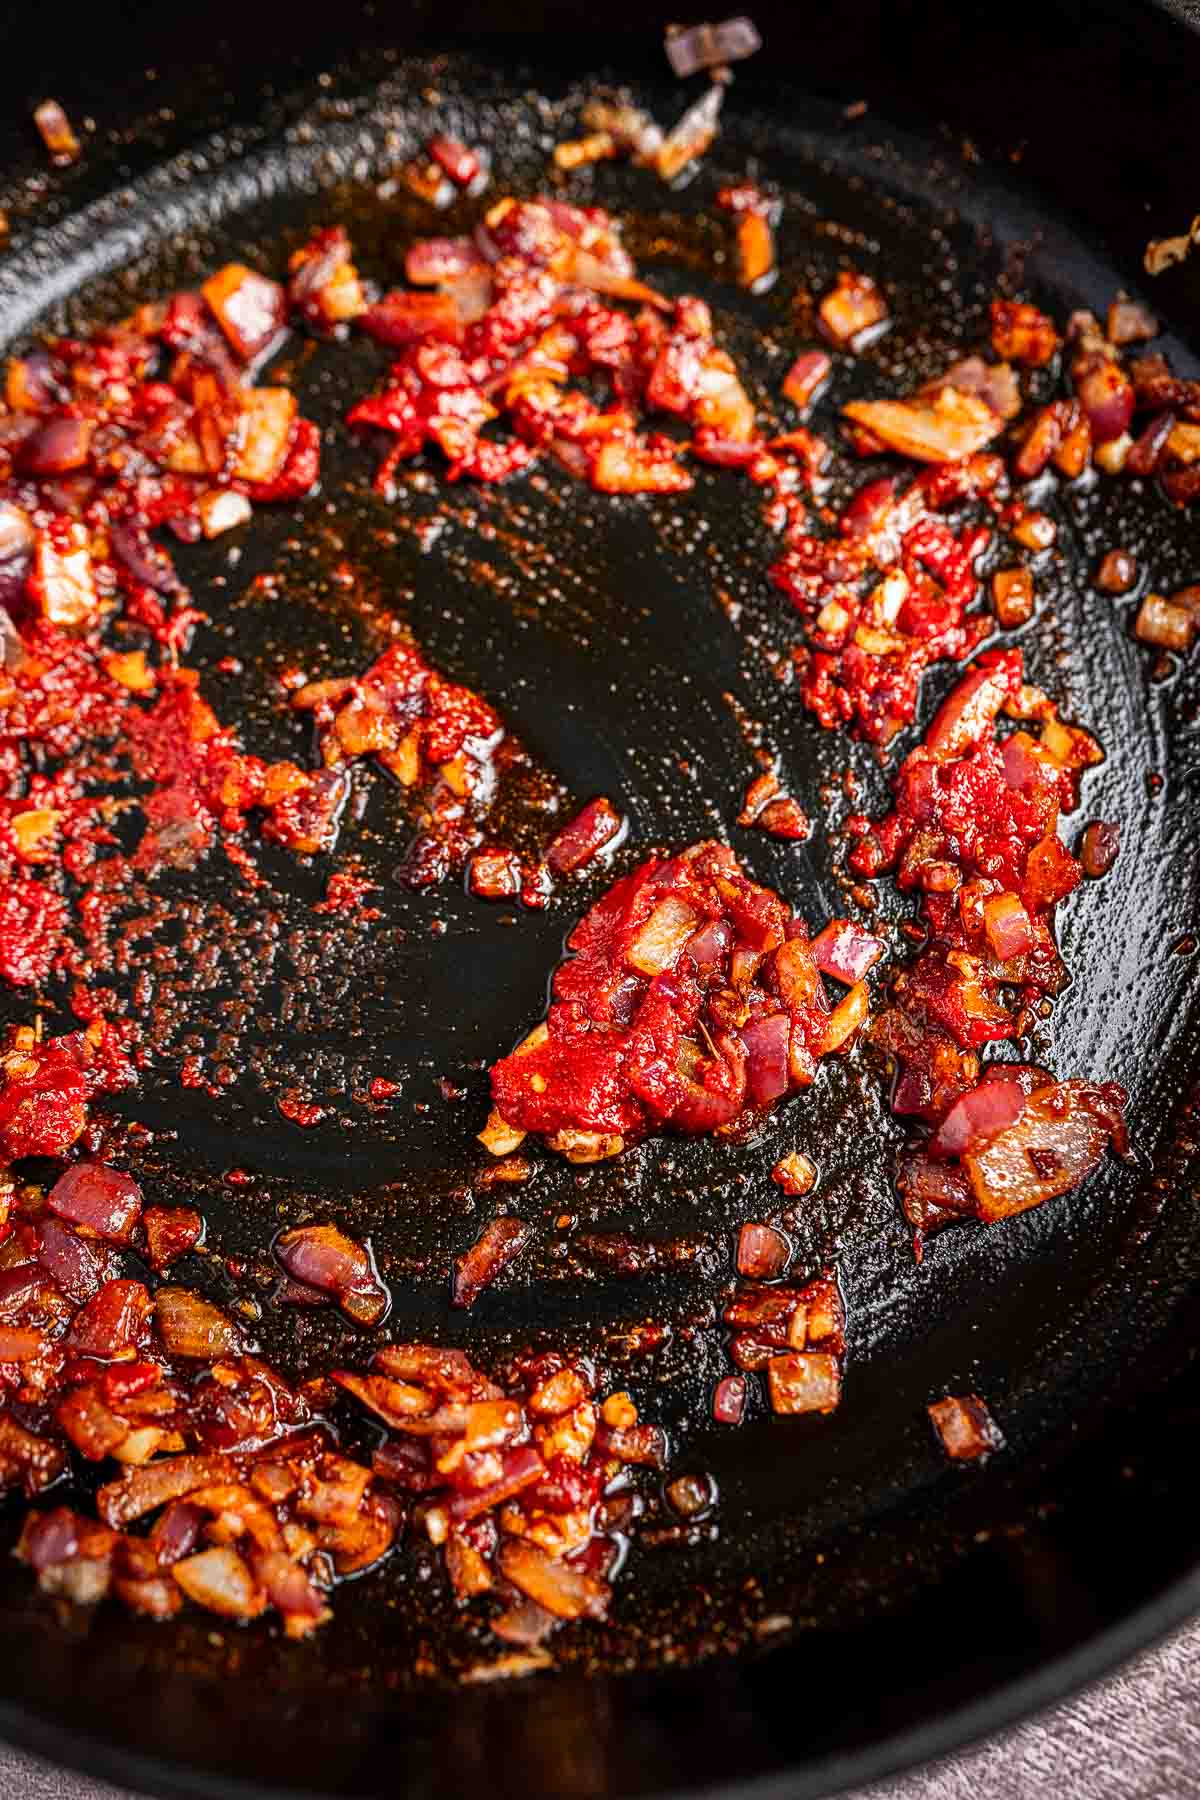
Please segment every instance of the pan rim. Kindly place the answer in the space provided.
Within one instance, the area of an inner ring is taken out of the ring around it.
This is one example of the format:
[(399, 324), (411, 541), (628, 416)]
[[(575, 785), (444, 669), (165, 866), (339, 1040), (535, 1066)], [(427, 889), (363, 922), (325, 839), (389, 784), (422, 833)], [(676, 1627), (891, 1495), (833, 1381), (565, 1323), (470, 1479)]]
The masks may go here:
[[(1084, 1639), (1079, 1645), (933, 1720), (883, 1738), (864, 1748), (838, 1753), (763, 1776), (714, 1786), (660, 1789), (646, 1800), (799, 1800), (821, 1800), (916, 1769), (977, 1744), (1070, 1699), (1164, 1641), (1200, 1613), (1200, 1558), (1153, 1597), (1117, 1622)], [(0, 1741), (57, 1766), (132, 1789), (133, 1794), (169, 1800), (330, 1800), (330, 1791), (276, 1786), (205, 1772), (183, 1763), (119, 1747), (92, 1732), (82, 1731), (0, 1698)]]

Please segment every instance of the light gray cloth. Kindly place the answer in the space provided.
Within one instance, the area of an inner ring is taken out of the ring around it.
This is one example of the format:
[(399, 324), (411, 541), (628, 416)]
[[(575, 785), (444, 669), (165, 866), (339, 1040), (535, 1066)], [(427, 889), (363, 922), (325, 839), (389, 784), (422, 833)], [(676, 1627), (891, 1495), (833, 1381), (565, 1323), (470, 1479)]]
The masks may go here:
[[(1200, 1624), (1195, 1624), (1111, 1678), (1041, 1717), (939, 1762), (860, 1791), (849, 1800), (1189, 1800), (1200, 1795), (1200, 1683), (1196, 1674), (1200, 1648)], [(5, 1800), (136, 1800), (105, 1783), (84, 1779), (0, 1746), (0, 1795)]]

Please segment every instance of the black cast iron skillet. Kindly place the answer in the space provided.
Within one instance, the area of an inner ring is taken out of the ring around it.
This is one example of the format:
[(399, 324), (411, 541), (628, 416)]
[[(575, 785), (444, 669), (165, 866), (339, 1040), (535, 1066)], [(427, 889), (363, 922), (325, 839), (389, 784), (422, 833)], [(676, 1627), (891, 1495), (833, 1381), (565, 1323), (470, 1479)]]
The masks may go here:
[[(612, 1371), (722, 1488), (717, 1530), (630, 1559), (612, 1626), (561, 1637), (563, 1672), (527, 1683), (458, 1686), (483, 1639), (448, 1609), (434, 1569), (410, 1553), (340, 1596), (335, 1623), (304, 1647), (191, 1619), (156, 1627), (110, 1611), (60, 1618), (7, 1559), (0, 1575), (0, 1731), (17, 1742), (153, 1792), (216, 1795), (826, 1793), (936, 1753), (1059, 1696), (1186, 1617), (1200, 1598), (1191, 1469), (1200, 1398), (1194, 1354), (1200, 1245), (1194, 1190), (1196, 685), (1188, 669), (1159, 671), (1088, 577), (1103, 547), (1126, 542), (1164, 590), (1198, 578), (1196, 526), (1149, 495), (1109, 486), (1053, 497), (1062, 553), (1040, 576), (1044, 610), (1023, 638), (1031, 668), (1107, 745), (1081, 815), (1120, 818), (1125, 849), (1113, 875), (1064, 908), (1064, 943), (1077, 979), (1031, 1051), (1060, 1071), (1127, 1083), (1141, 1164), (1106, 1167), (1079, 1195), (997, 1229), (946, 1234), (915, 1269), (890, 1187), (896, 1135), (868, 1060), (839, 1067), (748, 1148), (658, 1143), (591, 1173), (546, 1166), (521, 1201), (540, 1233), (524, 1263), (464, 1320), (447, 1309), (445, 1271), (495, 1203), (473, 1179), (485, 1083), (480, 1069), (535, 1019), (565, 930), (608, 875), (515, 922), (452, 889), (414, 898), (392, 879), (405, 829), (396, 795), (375, 783), (344, 840), (381, 884), (372, 927), (333, 926), (310, 911), (328, 872), (263, 855), (268, 889), (248, 895), (225, 865), (163, 882), (163, 905), (133, 959), (160, 984), (160, 1064), (124, 1109), (151, 1132), (136, 1150), (147, 1187), (203, 1206), (216, 1256), (183, 1271), (227, 1303), (265, 1298), (264, 1251), (281, 1221), (328, 1216), (370, 1233), (393, 1290), (395, 1335), (445, 1335), (495, 1355), (526, 1341), (600, 1343)], [(220, 712), (240, 718), (252, 748), (306, 754), (272, 679), (288, 663), (322, 675), (361, 667), (379, 605), (404, 613), (437, 663), (486, 691), (578, 798), (606, 791), (631, 815), (627, 858), (716, 831), (817, 920), (843, 904), (827, 832), (798, 852), (735, 831), (752, 720), (812, 814), (836, 826), (848, 766), (874, 809), (886, 790), (872, 757), (816, 731), (767, 665), (792, 632), (762, 576), (770, 547), (742, 484), (716, 474), (680, 503), (609, 502), (554, 477), (496, 492), (414, 490), (393, 510), (369, 496), (370, 458), (338, 421), (384, 360), (366, 347), (320, 352), (294, 370), (306, 407), (328, 427), (324, 496), (290, 516), (261, 514), (231, 563), (224, 544), (179, 558), (210, 618), (193, 651)], [(1030, 17), (866, 5), (845, 19), (758, 7), (768, 50), (737, 79), (721, 145), (682, 193), (611, 167), (572, 190), (617, 208), (659, 285), (703, 292), (769, 405), (796, 337), (788, 299), (850, 262), (879, 274), (897, 300), (896, 331), (839, 382), (833, 398), (934, 372), (979, 328), (998, 281), (1065, 312), (1135, 283), (1145, 238), (1183, 229), (1198, 205), (1192, 133), (1200, 42), (1181, 12), (1053, 5)], [(132, 3), (76, 18), (22, 9), (0, 27), (12, 246), (0, 263), (0, 338), (128, 307), (235, 254), (274, 269), (308, 224), (347, 218), (368, 274), (387, 281), (425, 217), (372, 189), (439, 119), (492, 146), (499, 178), (532, 192), (586, 78), (624, 76), (665, 116), (683, 100), (663, 74), (652, 8), (470, 6), (450, 22), (431, 5), (303, 19), (276, 5), (184, 15)], [(736, 1224), (775, 1203), (766, 1171), (794, 1145), (819, 1161), (820, 1191), (796, 1230), (803, 1266), (838, 1259), (852, 1319), (846, 1400), (833, 1419), (704, 1427), (721, 1348), (712, 1321)], [(774, 295), (746, 300), (713, 265), (712, 191), (751, 165), (784, 192), (783, 277)], [(970, 1475), (945, 1467), (927, 1433), (926, 1401), (971, 1386), (989, 1398), (1009, 1449)], [(694, 1246), (688, 1270), (596, 1279), (576, 1239), (616, 1230)], [(262, 1304), (263, 1347), (297, 1371), (366, 1352), (350, 1329), (280, 1317)], [(79, 168), (47, 178), (26, 119), (47, 92), (96, 125)], [(1156, 290), (1177, 367), (1194, 370), (1197, 281), (1184, 269)], [(187, 1048), (232, 1071), (219, 1105), (175, 1079)], [(290, 1088), (327, 1106), (309, 1133), (282, 1122), (274, 1100)], [(651, 1316), (671, 1328), (655, 1356), (629, 1359), (629, 1327)], [(403, 1079), (398, 1102), (373, 1112), (355, 1097), (380, 1072)], [(432, 547), (409, 525), (441, 519)]]

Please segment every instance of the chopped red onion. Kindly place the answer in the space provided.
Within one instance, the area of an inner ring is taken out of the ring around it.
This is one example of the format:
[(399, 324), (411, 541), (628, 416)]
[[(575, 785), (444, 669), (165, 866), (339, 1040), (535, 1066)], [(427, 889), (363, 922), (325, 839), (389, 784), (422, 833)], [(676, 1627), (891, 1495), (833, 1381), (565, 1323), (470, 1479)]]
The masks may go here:
[(1016, 1214), (1076, 1187), (1099, 1162), (1111, 1141), (1119, 1151), (1125, 1145), (1124, 1092), (1113, 1083), (1098, 1087), (1079, 1081), (1066, 1081), (1038, 1090), (1026, 1099), (1022, 1110), (1012, 1124), (993, 1132), (979, 1144), (973, 1139), (963, 1151), (963, 1163), (975, 1194), (978, 1216), (990, 1222)]
[(1120, 298), (1110, 304), (1107, 315), (1106, 334), (1110, 342), (1118, 346), (1125, 346), (1131, 343), (1150, 340), (1159, 334), (1161, 327), (1158, 319), (1141, 302)]
[(574, 280), (580, 285), (595, 292), (652, 306), (662, 310), (669, 310), (671, 304), (659, 292), (633, 277), (626, 266), (629, 260), (623, 251), (607, 262), (589, 252), (581, 249), (576, 253), (572, 272)]
[(747, 1385), (743, 1375), (724, 1377), (717, 1385), (714, 1394), (712, 1411), (715, 1422), (727, 1425), (739, 1425), (744, 1415), (747, 1393)]
[(984, 927), (992, 952), (999, 961), (1006, 962), (1013, 958), (1025, 955), (1034, 947), (1035, 937), (1030, 917), (1018, 896), (1009, 892), (988, 898), (982, 909)]
[(257, 1616), (265, 1607), (266, 1597), (256, 1583), (246, 1563), (236, 1550), (227, 1545), (218, 1545), (183, 1559), (173, 1567), (173, 1577), (188, 1597), (204, 1608), (223, 1617), (241, 1621)]
[(979, 1076), (980, 1082), (999, 1081), (1015, 1083), (1026, 1097), (1042, 1088), (1053, 1085), (1054, 1078), (1048, 1071), (1039, 1065), (1011, 1062), (994, 1062), (986, 1065)]
[(733, 940), (732, 926), (721, 920), (710, 920), (693, 933), (686, 944), (686, 952), (698, 970), (711, 969), (723, 962), (728, 953)]
[(502, 1575), (537, 1604), (559, 1619), (603, 1618), (611, 1595), (607, 1584), (548, 1554), (530, 1539), (507, 1537), (502, 1540), (496, 1561)]
[(1156, 594), (1148, 594), (1142, 602), (1135, 621), (1134, 630), (1140, 641), (1171, 651), (1185, 652), (1191, 648), (1196, 629), (1196, 620), (1188, 609)]
[(927, 1411), (943, 1448), (948, 1457), (956, 1461), (976, 1460), (1004, 1447), (1004, 1439), (983, 1401), (973, 1393), (962, 1396), (949, 1396), (928, 1406)]
[(34, 529), (28, 514), (9, 500), (0, 500), (0, 564), (18, 560), (26, 561), (34, 544)]
[(130, 1470), (98, 1491), (97, 1507), (103, 1521), (114, 1529), (121, 1529), (144, 1515), (211, 1483), (225, 1482), (236, 1477), (237, 1466), (230, 1457), (220, 1454), (191, 1454), (171, 1457)]
[(986, 402), (958, 389), (943, 385), (935, 399), (899, 401), (886, 400), (850, 402), (842, 411), (854, 424), (865, 428), (874, 442), (918, 461), (936, 463), (956, 462), (981, 450), (1002, 430), (1002, 421)]
[(672, 1510), (685, 1519), (699, 1518), (712, 1509), (717, 1499), (717, 1483), (711, 1475), (706, 1474), (688, 1474), (678, 1477), (665, 1487), (665, 1496)]
[(1015, 628), (1027, 622), (1033, 615), (1035, 602), (1032, 577), (1025, 567), (995, 570), (992, 577), (993, 604), (999, 624), (1006, 630)]
[(674, 179), (688, 164), (703, 154), (715, 138), (724, 97), (724, 87), (715, 84), (687, 110), (659, 146), (654, 157), (655, 168), (664, 180)]
[(259, 1554), (253, 1558), (254, 1574), (270, 1601), (286, 1619), (319, 1619), (326, 1609), (323, 1595), (313, 1585), (305, 1569), (282, 1550), (271, 1550)]
[[(5, 593), (9, 569), (0, 563), (0, 665), (8, 675), (17, 673), (24, 667), (28, 659), (24, 642), (2, 598)], [(23, 565), (14, 576), (15, 598), (19, 598), (24, 592), (25, 571)]]
[(477, 322), (485, 315), (492, 300), (492, 276), (487, 267), (483, 264), (461, 275), (447, 278), (442, 284), (442, 291), (451, 299), (460, 325), (464, 328)]
[(165, 1286), (157, 1289), (155, 1304), (158, 1331), (168, 1355), (207, 1360), (236, 1353), (241, 1347), (241, 1336), (233, 1321), (219, 1308), (192, 1290), (176, 1286)]
[(1086, 876), (1093, 879), (1101, 878), (1111, 869), (1118, 855), (1120, 846), (1120, 829), (1117, 824), (1093, 820), (1085, 829), (1082, 836), (1078, 855)]
[(486, 269), (489, 261), (494, 261), (496, 257), (484, 258), (474, 241), (468, 237), (453, 238), (432, 238), (419, 240), (407, 252), (405, 260), (405, 279), (416, 285), (434, 285)]
[(624, 822), (606, 797), (602, 796), (589, 803), (554, 836), (545, 852), (545, 860), (552, 873), (559, 876), (573, 872), (588, 863), (599, 851), (619, 837)]
[(86, 466), (96, 421), (85, 418), (58, 417), (50, 419), (22, 443), (18, 461), (25, 472), (40, 477), (64, 475)]
[(990, 730), (1008, 696), (1007, 684), (1002, 670), (997, 670), (984, 664), (973, 669), (953, 689), (936, 714), (926, 736), (926, 748), (937, 761), (942, 762), (959, 757)]
[(610, 136), (618, 152), (630, 154), (642, 162), (651, 161), (663, 142), (663, 131), (648, 114), (627, 102), (606, 100), (598, 98), (589, 101), (583, 108), (582, 121), (590, 130)]
[(373, 1327), (381, 1323), (390, 1308), (391, 1296), (379, 1277), (368, 1245), (348, 1237), (333, 1225), (311, 1225), (287, 1231), (275, 1241), (274, 1254), (294, 1280), (334, 1296), (341, 1310), (357, 1324)]
[(546, 1476), (546, 1465), (535, 1446), (530, 1444), (504, 1452), (501, 1458), (502, 1472), (496, 1481), (480, 1489), (459, 1491), (448, 1504), (451, 1518), (460, 1523), (487, 1512), (509, 1499), (526, 1487)]
[(131, 1176), (102, 1164), (85, 1162), (74, 1165), (61, 1176), (49, 1193), (48, 1205), (59, 1217), (88, 1229), (98, 1236), (114, 1242), (128, 1243), (142, 1213), (142, 1191)]
[(46, 1271), (39, 1263), (30, 1261), (0, 1271), (0, 1318), (18, 1311), (28, 1295), (46, 1283)]
[(455, 138), (440, 134), (431, 139), (428, 147), (430, 156), (446, 174), (455, 185), (465, 190), (477, 189), (485, 172), (484, 161), (480, 153)]
[(940, 376), (926, 383), (919, 391), (920, 397), (931, 397), (947, 386), (979, 398), (1002, 420), (1007, 421), (1015, 417), (1020, 410), (1021, 398), (1019, 383), (1013, 369), (1007, 363), (989, 364), (980, 356), (973, 356), (956, 361)]
[(557, 1626), (558, 1622), (553, 1614), (524, 1596), (491, 1621), (491, 1631), (504, 1642), (526, 1650), (536, 1649)]
[(112, 527), (109, 534), (110, 545), (114, 557), (134, 578), (160, 594), (173, 595), (180, 590), (181, 583), (167, 554), (152, 542), (144, 528), (120, 522)]
[(1043, 766), (1031, 749), (1031, 741), (1023, 734), (1015, 734), (1004, 741), (1001, 750), (1001, 755), (1007, 784), (1014, 792), (1022, 792), (1038, 783), (1042, 776)]
[(310, 303), (319, 299), (322, 292), (350, 259), (350, 244), (348, 236), (342, 227), (332, 227), (321, 232), (308, 251), (300, 253), (303, 260), (293, 259), (294, 272), (289, 283), (288, 294), (292, 303), (303, 310)]
[(782, 1156), (771, 1170), (771, 1179), (789, 1195), (800, 1196), (810, 1193), (816, 1185), (818, 1175), (817, 1170), (811, 1159), (801, 1152), (793, 1151)]
[(835, 285), (822, 300), (818, 309), (818, 322), (823, 333), (839, 348), (855, 351), (865, 348), (882, 330), (889, 318), (887, 301), (877, 283), (869, 276), (851, 268), (839, 272)]
[(1193, 245), (1200, 243), (1200, 215), (1197, 215), (1187, 233), (1148, 242), (1144, 255), (1144, 265), (1148, 273), (1155, 277), (1174, 264), (1182, 261), (1188, 256)]
[(854, 542), (861, 542), (872, 536), (880, 527), (896, 501), (896, 477), (883, 476), (866, 483), (855, 492), (843, 511), (841, 523), (843, 533)]
[(1123, 369), (1112, 358), (1088, 358), (1081, 369), (1077, 364), (1074, 373), (1076, 394), (1090, 427), (1093, 441), (1099, 445), (1119, 439), (1128, 429), (1134, 413), (1134, 389)]
[(75, 1514), (65, 1507), (57, 1507), (38, 1518), (26, 1531), (23, 1541), (23, 1551), (32, 1568), (38, 1573), (74, 1558), (78, 1549), (77, 1524)]
[(962, 1155), (968, 1147), (977, 1145), (993, 1134), (1011, 1125), (1020, 1117), (1025, 1101), (1020, 1085), (997, 1074), (993, 1079), (981, 1083), (955, 1103), (930, 1142), (930, 1150), (937, 1156), (950, 1157)]
[(159, 1565), (169, 1567), (194, 1550), (208, 1517), (203, 1509), (184, 1500), (173, 1500), (166, 1507), (153, 1527), (148, 1540), (154, 1548)]
[(1096, 574), (1096, 586), (1103, 592), (1120, 595), (1128, 592), (1136, 585), (1138, 578), (1138, 565), (1131, 553), (1121, 547), (1106, 553)]
[(43, 141), (56, 163), (66, 164), (75, 161), (80, 154), (81, 146), (64, 109), (56, 100), (46, 99), (35, 108), (33, 117)]
[(955, 1219), (970, 1217), (974, 1215), (974, 1198), (963, 1171), (957, 1163), (950, 1163), (923, 1152), (902, 1157), (898, 1174), (898, 1183), (906, 1218), (918, 1234), (933, 1230)]
[(673, 72), (682, 80), (701, 70), (721, 67), (750, 57), (761, 48), (762, 39), (752, 20), (745, 16), (738, 16), (720, 23), (704, 23), (689, 27), (668, 27), (665, 38), (665, 50)]
[(608, 1429), (604, 1435), (604, 1451), (623, 1463), (654, 1468), (664, 1468), (667, 1458), (667, 1436), (660, 1427), (647, 1424)]
[(47, 1344), (44, 1333), (39, 1329), (27, 1327), (0, 1325), (0, 1363), (18, 1363), (32, 1359), (40, 1354)]
[(141, 1282), (117, 1279), (108, 1281), (93, 1298), (76, 1314), (67, 1341), (79, 1354), (106, 1360), (114, 1360), (126, 1358), (143, 1338), (151, 1307), (150, 1296)]
[(811, 943), (819, 970), (851, 988), (863, 979), (885, 953), (883, 942), (867, 933), (852, 920), (831, 920)]
[(457, 1308), (469, 1308), (477, 1298), (520, 1253), (531, 1235), (531, 1227), (519, 1218), (502, 1216), (490, 1221), (470, 1249), (455, 1262), (451, 1305)]
[(78, 1304), (85, 1302), (96, 1294), (106, 1278), (107, 1268), (104, 1256), (54, 1216), (46, 1216), (38, 1225), (38, 1260), (67, 1296)]
[(784, 1274), (791, 1255), (791, 1246), (784, 1233), (772, 1226), (756, 1222), (748, 1222), (741, 1227), (737, 1250), (737, 1268), (739, 1274), (750, 1279), (772, 1280)]
[(1154, 417), (1136, 440), (1125, 461), (1125, 469), (1129, 474), (1137, 476), (1150, 476), (1156, 471), (1176, 422), (1174, 413), (1166, 411)]
[(275, 340), (285, 325), (287, 314), (286, 293), (280, 284), (240, 264), (228, 264), (202, 284), (202, 293), (233, 350), (243, 362), (251, 362), (263, 354)]
[(741, 1029), (740, 1036), (746, 1051), (746, 1092), (751, 1103), (761, 1105), (769, 1104), (787, 1092), (789, 1084), (788, 1054), (790, 1038), (790, 1022), (786, 1014), (780, 1013), (754, 1021)]
[(445, 342), (457, 342), (461, 336), (461, 325), (453, 297), (446, 292), (414, 293), (398, 290), (385, 296), (362, 314), (358, 323), (372, 337), (391, 348), (399, 348), (431, 338)]
[(833, 1411), (839, 1403), (841, 1392), (841, 1374), (837, 1358), (825, 1352), (799, 1352), (772, 1357), (767, 1366), (769, 1396), (773, 1412), (785, 1415)]

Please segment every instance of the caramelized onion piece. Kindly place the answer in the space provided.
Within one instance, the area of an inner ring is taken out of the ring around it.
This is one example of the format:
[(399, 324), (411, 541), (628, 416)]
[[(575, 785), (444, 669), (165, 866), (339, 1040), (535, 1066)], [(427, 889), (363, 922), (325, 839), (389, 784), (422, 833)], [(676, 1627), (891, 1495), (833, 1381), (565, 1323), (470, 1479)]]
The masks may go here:
[(1031, 574), (1023, 566), (996, 570), (992, 576), (993, 604), (999, 624), (1006, 630), (1015, 628), (1028, 622), (1034, 611), (1034, 589)]
[(664, 181), (673, 180), (688, 164), (702, 156), (717, 136), (719, 117), (724, 98), (724, 87), (714, 83), (701, 98), (688, 109), (658, 146), (651, 159), (657, 172)]
[(43, 141), (56, 163), (65, 164), (73, 162), (80, 156), (81, 146), (64, 109), (56, 100), (46, 99), (34, 109), (34, 120)]
[(995, 1079), (983, 1081), (959, 1099), (947, 1114), (930, 1144), (930, 1151), (936, 1156), (952, 1157), (1014, 1123), (1023, 1111), (1025, 1096), (1017, 1081), (1003, 1079), (1003, 1069), (997, 1069)]
[(861, 350), (880, 333), (888, 319), (888, 308), (883, 293), (871, 277), (854, 270), (844, 270), (839, 272), (833, 289), (823, 298), (818, 309), (818, 320), (822, 332), (839, 348), (855, 351)]
[(750, 1279), (772, 1280), (784, 1274), (791, 1256), (791, 1247), (785, 1234), (773, 1226), (750, 1221), (741, 1227), (737, 1246), (737, 1268), (739, 1275)]
[(928, 1406), (928, 1414), (946, 1455), (954, 1461), (975, 1461), (1004, 1446), (1004, 1439), (984, 1402), (972, 1393), (961, 1396), (948, 1396)]
[(115, 1529), (121, 1529), (147, 1513), (208, 1484), (236, 1479), (236, 1464), (228, 1456), (216, 1454), (177, 1456), (134, 1469), (97, 1490), (97, 1504), (102, 1520)]
[(665, 50), (673, 71), (677, 77), (684, 79), (702, 70), (721, 67), (752, 56), (761, 48), (762, 41), (754, 22), (746, 16), (737, 16), (720, 23), (704, 23), (693, 26), (668, 25), (665, 36)]
[(739, 1425), (744, 1415), (748, 1385), (743, 1375), (724, 1377), (717, 1385), (714, 1394), (712, 1411), (715, 1423), (729, 1425)]
[(208, 1610), (234, 1620), (247, 1620), (258, 1616), (267, 1606), (267, 1596), (257, 1583), (250, 1569), (234, 1549), (227, 1546), (218, 1546), (195, 1554), (174, 1564), (171, 1573), (187, 1597)]
[(1134, 625), (1135, 634), (1141, 641), (1166, 650), (1185, 652), (1190, 649), (1194, 639), (1197, 621), (1189, 610), (1160, 595), (1148, 594), (1140, 606)]
[(602, 849), (612, 844), (621, 834), (624, 825), (621, 817), (606, 797), (601, 796), (591, 802), (554, 836), (545, 852), (545, 860), (553, 875), (571, 873), (587, 864)]
[(242, 361), (250, 362), (260, 355), (273, 343), (285, 324), (287, 307), (285, 292), (279, 284), (240, 264), (229, 264), (205, 281), (201, 291), (230, 345)]
[(786, 398), (803, 411), (809, 407), (829, 377), (832, 366), (830, 358), (822, 351), (814, 350), (800, 354), (784, 378), (783, 391)]
[(550, 1557), (534, 1543), (521, 1538), (505, 1538), (496, 1557), (500, 1572), (533, 1601), (559, 1619), (604, 1618), (612, 1593), (607, 1584), (564, 1562)]
[(236, 1352), (241, 1346), (241, 1335), (236, 1325), (221, 1309), (189, 1288), (170, 1285), (159, 1288), (155, 1297), (158, 1331), (168, 1355), (194, 1359), (219, 1358)]
[(1020, 387), (1015, 373), (1007, 363), (989, 364), (981, 357), (973, 356), (956, 361), (939, 377), (925, 384), (918, 392), (918, 397), (934, 396), (942, 388), (947, 386), (980, 399), (1001, 419), (1007, 422), (1019, 413), (1021, 406)]
[(812, 1351), (773, 1356), (767, 1364), (769, 1395), (772, 1408), (777, 1414), (792, 1415), (811, 1412), (829, 1413), (838, 1406), (841, 1395), (841, 1371), (836, 1356), (823, 1352)]
[(885, 946), (881, 940), (870, 935), (851, 920), (836, 919), (829, 922), (812, 942), (811, 948), (818, 967), (822, 972), (850, 987), (862, 981), (885, 953)]
[(48, 1206), (59, 1217), (113, 1242), (128, 1243), (142, 1214), (142, 1191), (131, 1176), (102, 1164), (85, 1162), (74, 1165), (61, 1176), (49, 1193)]
[(793, 1151), (780, 1158), (771, 1171), (772, 1180), (788, 1195), (801, 1196), (812, 1191), (817, 1182), (817, 1170), (810, 1158), (798, 1151)]
[(352, 1239), (332, 1225), (311, 1225), (285, 1232), (275, 1241), (274, 1254), (293, 1279), (332, 1296), (346, 1315), (358, 1324), (370, 1327), (380, 1324), (391, 1306), (390, 1294), (378, 1276), (369, 1247)]
[(699, 922), (695, 913), (681, 899), (668, 895), (657, 906), (630, 946), (626, 958), (629, 965), (640, 973), (649, 976), (657, 976), (673, 966)]
[(1104, 592), (1119, 595), (1129, 592), (1138, 582), (1138, 565), (1131, 553), (1119, 547), (1105, 554), (1096, 574), (1096, 586)]
[(977, 453), (1002, 429), (1002, 421), (984, 401), (953, 387), (944, 386), (929, 400), (852, 402), (842, 410), (851, 421), (863, 427), (884, 446), (919, 461), (937, 463), (957, 461)]
[(1125, 1096), (1114, 1083), (1100, 1087), (1078, 1080), (1056, 1083), (1029, 1096), (1015, 1122), (963, 1151), (963, 1163), (974, 1193), (979, 1217), (990, 1223), (1017, 1214), (1073, 1189), (1097, 1166), (1111, 1142), (1120, 1150), (1125, 1142), (1123, 1113)]
[(494, 1108), (483, 1130), (477, 1134), (479, 1139), (493, 1156), (506, 1157), (518, 1148), (528, 1135), (525, 1131), (510, 1126)]
[(469, 1308), (479, 1296), (520, 1253), (531, 1235), (531, 1227), (522, 1220), (509, 1216), (502, 1216), (489, 1222), (471, 1248), (455, 1262), (452, 1297), (452, 1305), (458, 1308)]
[(1106, 875), (1115, 862), (1120, 849), (1120, 828), (1117, 824), (1100, 821), (1091, 821), (1083, 832), (1079, 849), (1079, 856), (1085, 875), (1092, 879), (1098, 879)]

